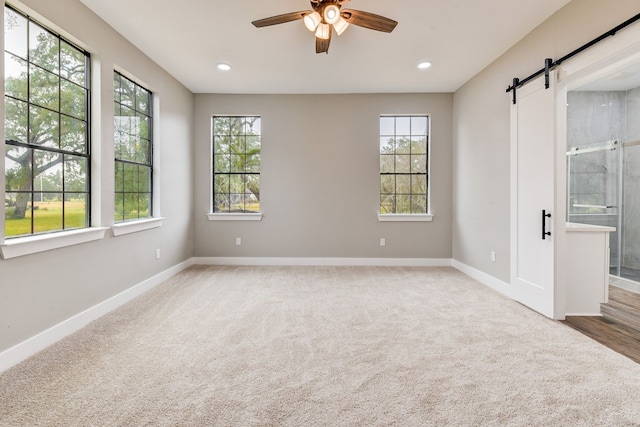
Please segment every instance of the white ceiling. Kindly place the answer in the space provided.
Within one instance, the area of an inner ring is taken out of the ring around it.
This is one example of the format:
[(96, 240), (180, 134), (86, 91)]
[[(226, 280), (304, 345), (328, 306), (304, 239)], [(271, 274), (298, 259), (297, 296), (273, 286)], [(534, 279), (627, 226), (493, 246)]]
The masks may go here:
[[(333, 36), (328, 54), (315, 54), (315, 37), (298, 21), (257, 29), (250, 21), (280, 14), (310, 9), (309, 0), (96, 0), (80, 0), (194, 93), (363, 93), (453, 92), (570, 0), (353, 0), (344, 7), (382, 15), (400, 22), (391, 34), (350, 26), (342, 36)], [(418, 70), (416, 66), (422, 60), (430, 60), (434, 65), (428, 70)], [(215, 65), (220, 62), (230, 63), (232, 71), (219, 71)]]

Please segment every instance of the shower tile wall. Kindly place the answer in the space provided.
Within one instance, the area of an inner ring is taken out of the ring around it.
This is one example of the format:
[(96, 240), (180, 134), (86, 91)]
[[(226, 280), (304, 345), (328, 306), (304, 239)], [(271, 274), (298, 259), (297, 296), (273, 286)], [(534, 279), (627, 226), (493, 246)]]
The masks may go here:
[[(640, 145), (626, 145), (624, 151), (624, 183), (623, 204), (624, 208), (623, 217), (623, 266), (640, 270)], [(640, 87), (627, 92), (626, 137), (626, 142), (632, 144), (640, 139)]]

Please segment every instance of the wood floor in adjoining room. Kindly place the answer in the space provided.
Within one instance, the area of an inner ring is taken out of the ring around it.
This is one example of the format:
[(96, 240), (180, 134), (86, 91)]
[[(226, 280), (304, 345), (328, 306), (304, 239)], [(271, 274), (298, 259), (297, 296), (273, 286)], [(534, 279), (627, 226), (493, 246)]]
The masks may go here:
[(609, 304), (603, 304), (602, 312), (604, 316), (567, 316), (563, 323), (584, 334), (619, 353), (624, 355), (640, 364), (640, 330), (638, 326), (640, 322), (640, 295), (623, 289), (611, 286), (609, 292)]

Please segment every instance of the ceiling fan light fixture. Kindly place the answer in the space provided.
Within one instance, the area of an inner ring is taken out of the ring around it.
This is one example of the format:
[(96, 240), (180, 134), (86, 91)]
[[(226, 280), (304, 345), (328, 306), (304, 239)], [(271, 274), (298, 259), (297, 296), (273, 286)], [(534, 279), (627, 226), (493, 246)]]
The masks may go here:
[(303, 20), (305, 25), (309, 31), (314, 32), (320, 24), (322, 20), (322, 18), (318, 12), (315, 11), (313, 12), (305, 15)]
[(324, 15), (324, 19), (327, 24), (334, 24), (341, 18), (340, 14), (340, 10), (338, 6), (334, 4), (325, 7), (323, 14)]
[(325, 23), (321, 23), (317, 28), (315, 35), (317, 38), (327, 40), (325, 39), (329, 39), (330, 35), (330, 31), (331, 29), (329, 25)]
[(349, 27), (349, 23), (344, 19), (341, 16), (333, 25), (334, 29), (335, 29), (337, 34), (340, 35)]

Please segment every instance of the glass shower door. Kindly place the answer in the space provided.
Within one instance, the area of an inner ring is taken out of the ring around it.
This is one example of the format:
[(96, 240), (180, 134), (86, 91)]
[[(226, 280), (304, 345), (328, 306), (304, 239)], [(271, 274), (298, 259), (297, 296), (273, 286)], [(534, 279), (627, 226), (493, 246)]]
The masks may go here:
[(568, 188), (567, 209), (569, 222), (608, 226), (617, 228), (615, 232), (610, 233), (610, 274), (619, 276), (621, 272), (621, 213), (619, 208), (622, 202), (620, 188), (622, 188), (621, 161), (621, 146), (619, 138), (597, 143), (573, 146), (567, 152), (567, 182)]

